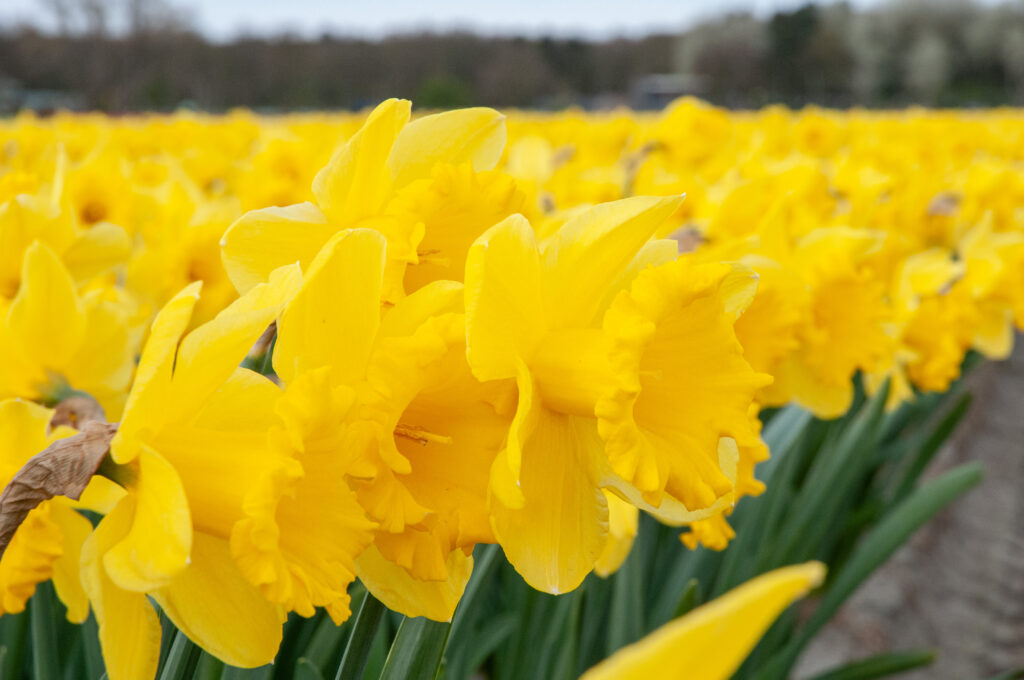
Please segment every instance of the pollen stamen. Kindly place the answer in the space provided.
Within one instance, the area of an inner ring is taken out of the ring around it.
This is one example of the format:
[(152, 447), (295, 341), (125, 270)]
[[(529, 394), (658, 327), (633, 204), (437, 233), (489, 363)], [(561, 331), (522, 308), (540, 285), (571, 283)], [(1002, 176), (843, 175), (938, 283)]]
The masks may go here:
[(403, 437), (417, 442), (424, 446), (428, 443), (451, 444), (454, 440), (449, 436), (432, 433), (419, 426), (413, 426), (398, 424), (394, 430), (395, 436)]

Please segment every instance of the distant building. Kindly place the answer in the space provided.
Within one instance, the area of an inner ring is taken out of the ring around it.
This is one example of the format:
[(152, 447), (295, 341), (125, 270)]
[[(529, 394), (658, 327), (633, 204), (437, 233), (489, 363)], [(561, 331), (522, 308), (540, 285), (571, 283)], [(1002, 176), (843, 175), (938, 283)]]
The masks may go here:
[(652, 74), (641, 77), (633, 85), (631, 97), (633, 108), (640, 110), (654, 110), (661, 109), (680, 96), (689, 95), (701, 96), (707, 90), (704, 80), (700, 75), (680, 73), (671, 74)]
[(73, 92), (53, 90), (33, 90), (24, 88), (18, 81), (12, 78), (0, 75), (0, 114), (11, 114), (23, 110), (29, 110), (41, 113), (50, 113), (60, 110), (81, 110), (85, 108), (84, 99), (80, 94)]

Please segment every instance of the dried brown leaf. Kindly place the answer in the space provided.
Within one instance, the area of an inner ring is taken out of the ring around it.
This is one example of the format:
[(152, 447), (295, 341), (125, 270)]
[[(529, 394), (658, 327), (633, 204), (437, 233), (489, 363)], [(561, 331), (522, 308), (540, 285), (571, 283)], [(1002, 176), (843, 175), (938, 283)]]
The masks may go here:
[(85, 423), (80, 434), (56, 441), (44, 450), (31, 458), (14, 476), (0, 494), (0, 557), (29, 512), (43, 502), (59, 494), (77, 501), (109, 451), (110, 443), (117, 429), (117, 425), (93, 420)]
[(94, 421), (105, 423), (106, 419), (104, 410), (96, 400), (85, 396), (72, 396), (60, 402), (55, 406), (54, 413), (50, 423), (50, 429), (63, 425), (80, 430), (84, 428), (85, 424)]

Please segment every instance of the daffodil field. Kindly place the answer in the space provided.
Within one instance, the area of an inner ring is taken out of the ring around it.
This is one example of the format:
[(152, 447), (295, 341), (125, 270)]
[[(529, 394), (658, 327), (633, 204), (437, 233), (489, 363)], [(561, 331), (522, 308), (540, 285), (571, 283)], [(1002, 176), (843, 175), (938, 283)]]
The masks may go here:
[[(136, 679), (669, 678), (773, 680), (790, 677), (808, 645), (861, 584), (921, 526), (977, 484), (983, 471), (973, 463), (922, 476), (969, 406), (963, 375), (981, 361), (1005, 359), (1024, 320), (1024, 112), (726, 110), (685, 98), (659, 113), (507, 112), (478, 108), (412, 116), (408, 100), (390, 100), (363, 114), (107, 116), (16, 116), (0, 126), (0, 678)], [(874, 678), (929, 665), (936, 650), (898, 650), (817, 675), (817, 680)]]

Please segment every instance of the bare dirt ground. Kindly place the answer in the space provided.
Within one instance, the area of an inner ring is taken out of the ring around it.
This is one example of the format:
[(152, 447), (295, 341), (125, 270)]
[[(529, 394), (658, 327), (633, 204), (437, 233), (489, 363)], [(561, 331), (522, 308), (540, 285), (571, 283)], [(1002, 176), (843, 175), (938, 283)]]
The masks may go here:
[(981, 462), (987, 471), (983, 483), (925, 527), (856, 594), (804, 656), (796, 677), (806, 678), (838, 664), (884, 652), (914, 649), (934, 649), (940, 654), (936, 664), (925, 670), (900, 676), (909, 680), (982, 680), (1002, 671), (1024, 667), (1024, 336), (1018, 336), (1016, 349), (1010, 360), (978, 367), (970, 378), (974, 399), (970, 412), (927, 474), (933, 475), (970, 459)]

